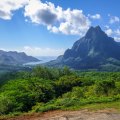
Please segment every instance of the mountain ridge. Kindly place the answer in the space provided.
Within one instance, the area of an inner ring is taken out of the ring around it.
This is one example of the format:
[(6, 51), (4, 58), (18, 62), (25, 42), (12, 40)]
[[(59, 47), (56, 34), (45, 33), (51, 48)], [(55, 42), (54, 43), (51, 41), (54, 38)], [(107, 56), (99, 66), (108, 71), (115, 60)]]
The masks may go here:
[(19, 65), (24, 64), (30, 62), (35, 62), (40, 61), (38, 59), (31, 56), (26, 55), (24, 52), (9, 51), (8, 52), (6, 51), (0, 50), (0, 64), (11, 65)]
[[(108, 65), (109, 64), (115, 67), (120, 67), (118, 64), (119, 63), (120, 65), (120, 44), (119, 44), (111, 37), (107, 36), (107, 34), (99, 27), (101, 26), (97, 26), (95, 27), (90, 27), (85, 36), (76, 41), (73, 45), (71, 49), (67, 49), (63, 55), (56, 60), (51, 62), (47, 63), (47, 65), (52, 66), (63, 66), (65, 65), (70, 67), (71, 68), (80, 70), (83, 69), (102, 69), (102, 66)], [(116, 62), (117, 60), (117, 66), (116, 64), (115, 60)], [(113, 63), (114, 61), (114, 65)]]

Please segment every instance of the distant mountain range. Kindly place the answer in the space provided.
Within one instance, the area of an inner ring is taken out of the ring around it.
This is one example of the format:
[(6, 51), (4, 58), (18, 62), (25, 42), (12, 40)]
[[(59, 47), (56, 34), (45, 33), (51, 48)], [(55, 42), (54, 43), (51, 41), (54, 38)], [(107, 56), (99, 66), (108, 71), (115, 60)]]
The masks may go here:
[(28, 56), (23, 52), (10, 51), (8, 52), (1, 50), (0, 51), (0, 65), (20, 65), (30, 62), (38, 62), (39, 60), (38, 59), (31, 56)]
[(71, 68), (79, 70), (87, 70), (91, 69), (104, 70), (111, 71), (115, 70), (116, 71), (120, 70), (120, 43), (116, 42), (113, 38), (109, 37), (103, 32), (99, 26), (95, 27), (89, 27), (91, 28), (87, 31), (86, 35), (74, 43), (73, 47), (71, 49), (67, 49), (64, 54), (64, 55), (58, 57), (57, 59), (47, 63), (48, 66), (53, 66), (60, 67), (65, 66), (65, 65), (70, 67)]

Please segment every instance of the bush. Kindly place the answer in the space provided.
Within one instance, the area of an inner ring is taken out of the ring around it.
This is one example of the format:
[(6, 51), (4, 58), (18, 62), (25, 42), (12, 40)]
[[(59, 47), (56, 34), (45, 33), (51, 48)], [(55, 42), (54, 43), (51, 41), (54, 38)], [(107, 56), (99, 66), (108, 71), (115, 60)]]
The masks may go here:
[(68, 92), (62, 95), (62, 98), (84, 98), (84, 88), (80, 87), (73, 87), (72, 91), (70, 92)]
[(82, 83), (80, 78), (74, 75), (69, 75), (71, 76), (64, 76), (59, 79), (56, 83), (56, 88), (55, 89), (57, 97), (62, 95), (62, 94), (67, 92), (71, 90), (74, 86), (81, 86)]
[(37, 101), (38, 102), (46, 102), (54, 98), (55, 94), (53, 87), (52, 82), (48, 80), (38, 79), (31, 79), (30, 81), (28, 80), (19, 80), (9, 81), (8, 84), (4, 85), (2, 88), (2, 92), (0, 94), (0, 106), (2, 106), (0, 112), (2, 112), (4, 114), (9, 113), (15, 111), (21, 112), (26, 111), (26, 112), (31, 109), (31, 107), (35, 105)]
[(110, 90), (115, 88), (115, 82), (112, 80), (103, 80), (101, 81), (96, 81), (96, 87), (95, 91), (97, 95), (103, 95), (108, 96), (110, 94), (112, 94), (108, 92), (112, 91)]

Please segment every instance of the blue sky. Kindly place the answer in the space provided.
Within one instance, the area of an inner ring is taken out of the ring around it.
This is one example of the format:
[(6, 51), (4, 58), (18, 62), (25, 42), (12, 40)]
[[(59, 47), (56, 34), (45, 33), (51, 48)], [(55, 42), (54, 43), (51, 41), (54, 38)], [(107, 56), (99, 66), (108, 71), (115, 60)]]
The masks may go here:
[(119, 4), (120, 6), (120, 1), (118, 0), (105, 0), (107, 1), (99, 0), (47, 0), (49, 1), (43, 0), (7, 0), (1, 0), (0, 3), (0, 49), (7, 50), (7, 51), (11, 50), (22, 51), (26, 52), (28, 55), (39, 56), (57, 56), (64, 53), (64, 51), (72, 46), (74, 42), (84, 35), (91, 25), (92, 26), (100, 25), (103, 30), (110, 36), (114, 37), (116, 41), (120, 41), (120, 12), (119, 14), (120, 9)]

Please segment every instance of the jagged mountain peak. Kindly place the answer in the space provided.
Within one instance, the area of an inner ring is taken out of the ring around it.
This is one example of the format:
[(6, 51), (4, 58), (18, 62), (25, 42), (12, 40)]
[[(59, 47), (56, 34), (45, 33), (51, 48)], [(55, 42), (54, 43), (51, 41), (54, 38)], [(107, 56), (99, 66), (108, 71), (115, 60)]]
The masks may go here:
[(108, 36), (104, 33), (106, 32), (103, 32), (101, 28), (99, 27), (101, 26), (97, 26), (95, 27), (90, 27), (85, 36), (86, 40), (88, 38), (93, 40), (99, 37), (106, 37)]
[(102, 30), (100, 26), (99, 25), (94, 27), (92, 26), (90, 27), (88, 31), (97, 31), (101, 32)]
[[(117, 42), (115, 42), (113, 38), (107, 36), (104, 31), (103, 32), (99, 25), (95, 27), (90, 27), (85, 36), (79, 40), (75, 42), (72, 48), (73, 49), (68, 50), (69, 52), (67, 53), (71, 53), (70, 51), (74, 52), (74, 57), (78, 57), (78, 56), (82, 58), (85, 58), (89, 56), (89, 57), (92, 56), (92, 57), (95, 56), (113, 57), (120, 58), (118, 55), (120, 47), (119, 46)], [(64, 56), (66, 59), (66, 53), (68, 52), (65, 52)], [(67, 55), (68, 57), (68, 54)]]

